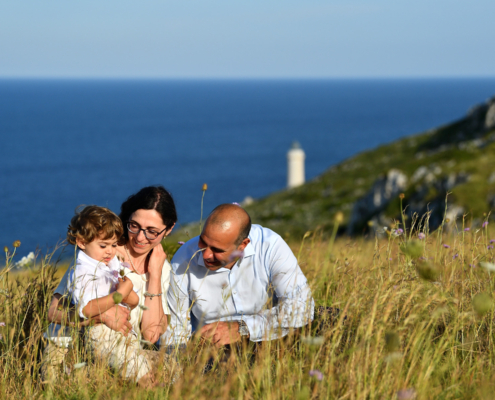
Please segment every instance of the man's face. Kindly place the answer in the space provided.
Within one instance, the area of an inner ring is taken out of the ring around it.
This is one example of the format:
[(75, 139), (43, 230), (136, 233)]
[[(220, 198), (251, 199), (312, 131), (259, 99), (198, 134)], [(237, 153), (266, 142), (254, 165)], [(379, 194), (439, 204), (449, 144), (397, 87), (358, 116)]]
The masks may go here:
[(243, 251), (249, 242), (249, 239), (244, 239), (242, 243), (238, 246), (235, 243), (239, 233), (239, 229), (234, 226), (225, 226), (220, 227), (215, 225), (212, 226), (206, 225), (199, 238), (198, 247), (203, 250), (203, 256), (205, 267), (211, 271), (215, 271), (223, 267), (230, 269), (234, 264), (236, 260), (233, 257), (233, 251)]

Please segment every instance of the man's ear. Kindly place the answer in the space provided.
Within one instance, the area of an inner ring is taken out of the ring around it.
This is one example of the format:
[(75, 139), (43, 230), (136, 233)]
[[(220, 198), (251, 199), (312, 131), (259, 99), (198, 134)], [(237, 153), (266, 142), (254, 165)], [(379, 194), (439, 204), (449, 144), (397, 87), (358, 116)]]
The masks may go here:
[(244, 251), (245, 247), (250, 243), (250, 239), (249, 238), (245, 238), (238, 247), (238, 250), (243, 251)]
[(82, 239), (78, 238), (76, 238), (76, 244), (81, 250), (85, 250), (85, 243)]

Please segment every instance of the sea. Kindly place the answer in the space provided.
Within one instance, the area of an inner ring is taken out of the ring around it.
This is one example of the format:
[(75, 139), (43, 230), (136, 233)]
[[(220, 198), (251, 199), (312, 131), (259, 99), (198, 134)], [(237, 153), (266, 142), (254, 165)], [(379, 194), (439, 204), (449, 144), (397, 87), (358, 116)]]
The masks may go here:
[(179, 226), (201, 218), (202, 184), (207, 183), (203, 211), (205, 215), (220, 203), (241, 202), (248, 196), (257, 199), (286, 188), (287, 175), (286, 154), (294, 141), (298, 141), (306, 154), (306, 179), (311, 180), (335, 164), (355, 154), (415, 133), (419, 133), (463, 117), (471, 107), (495, 95), (495, 78), (447, 79), (250, 80), (134, 80), (0, 79), (0, 246), (12, 247), (14, 240), (21, 240), (15, 260), (34, 250), (45, 254), (65, 238), (67, 226), (77, 206), (93, 204), (105, 206), (118, 213), (123, 200), (144, 186), (162, 184), (173, 194), (178, 210)]

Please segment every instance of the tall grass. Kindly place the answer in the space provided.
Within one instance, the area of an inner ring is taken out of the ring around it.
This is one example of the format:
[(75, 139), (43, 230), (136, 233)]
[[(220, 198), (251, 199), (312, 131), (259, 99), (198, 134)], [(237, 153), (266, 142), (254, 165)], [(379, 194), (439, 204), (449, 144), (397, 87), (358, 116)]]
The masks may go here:
[[(46, 326), (47, 306), (57, 281), (53, 260), (46, 259), (33, 271), (6, 277), (6, 272), (1, 272), (1, 290), (0, 321), (7, 324), (0, 328), (0, 391), (4, 396), (62, 398), (193, 399), (294, 399), (324, 398), (347, 399), (432, 399), (493, 398), (495, 375), (494, 319), (491, 298), (494, 288), (492, 272), (493, 252), (489, 227), (470, 226), (466, 219), (447, 229), (427, 235), (420, 241), (417, 231), (400, 232), (397, 225), (386, 230), (382, 239), (325, 239), (317, 231), (307, 235), (303, 242), (295, 242), (291, 245), (310, 284), (317, 305), (337, 307), (342, 311), (334, 320), (315, 322), (292, 340), (263, 344), (254, 357), (248, 352), (233, 355), (225, 362), (215, 363), (211, 371), (202, 373), (210, 356), (220, 357), (208, 347), (192, 344), (186, 352), (178, 355), (183, 368), (183, 375), (175, 384), (148, 390), (123, 382), (102, 366), (91, 364), (79, 369), (66, 368), (57, 380), (43, 386), (39, 377), (42, 332)], [(84, 354), (72, 354), (67, 365), (81, 359)], [(310, 337), (323, 337), (323, 343)]]

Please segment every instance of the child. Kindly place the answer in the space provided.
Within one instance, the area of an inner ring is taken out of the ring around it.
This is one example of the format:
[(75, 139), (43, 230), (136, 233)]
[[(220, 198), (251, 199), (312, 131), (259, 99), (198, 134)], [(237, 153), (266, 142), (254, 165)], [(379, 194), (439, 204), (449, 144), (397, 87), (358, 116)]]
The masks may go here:
[[(105, 207), (87, 206), (73, 217), (68, 229), (67, 240), (79, 248), (75, 269), (71, 274), (68, 281), (68, 290), (81, 318), (88, 319), (106, 312), (116, 304), (133, 308), (139, 304), (139, 297), (133, 290), (133, 285), (130, 279), (125, 277), (120, 278), (120, 271), (124, 269), (116, 256), (118, 243), (123, 234), (123, 227), (119, 217)], [(114, 331), (102, 324), (86, 327), (86, 342), (93, 354), (98, 358), (107, 360), (111, 367), (118, 371), (124, 379), (133, 379), (137, 382), (151, 370), (148, 359), (142, 352), (138, 339), (133, 331), (126, 339), (122, 333)]]

